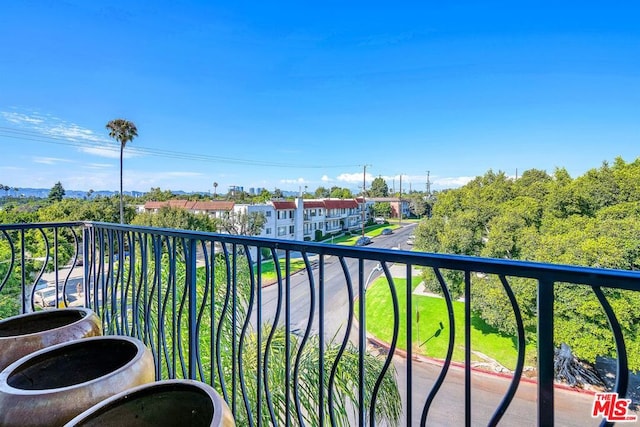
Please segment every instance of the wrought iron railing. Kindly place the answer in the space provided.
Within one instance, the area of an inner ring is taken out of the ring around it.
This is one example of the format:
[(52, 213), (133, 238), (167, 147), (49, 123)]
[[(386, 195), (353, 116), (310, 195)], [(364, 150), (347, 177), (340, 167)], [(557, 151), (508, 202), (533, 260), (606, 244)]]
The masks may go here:
[[(0, 317), (46, 308), (81, 304), (92, 308), (102, 319), (105, 333), (130, 335), (142, 339), (154, 353), (157, 378), (194, 378), (210, 383), (225, 397), (240, 425), (324, 425), (344, 423), (362, 425), (399, 421), (405, 425), (428, 424), (430, 414), (443, 409), (434, 402), (454, 364), (455, 327), (454, 300), (447, 272), (458, 272), (464, 296), (464, 355), (460, 365), (464, 371), (464, 424), (497, 424), (504, 416), (521, 384), (525, 361), (525, 330), (518, 301), (510, 283), (517, 277), (536, 281), (537, 321), (535, 328), (537, 371), (537, 410), (532, 415), (539, 425), (554, 425), (554, 293), (559, 286), (585, 285), (594, 293), (610, 326), (617, 355), (616, 392), (623, 398), (629, 389), (629, 373), (623, 329), (607, 298), (605, 289), (640, 291), (640, 274), (633, 272), (371, 248), (353, 247), (100, 223), (73, 223), (0, 225)], [(517, 361), (501, 401), (488, 419), (479, 421), (472, 412), (472, 401), (477, 394), (472, 385), (472, 285), (490, 276), (496, 277), (513, 312)], [(416, 271), (428, 271), (440, 288), (449, 315), (441, 327), (448, 342), (436, 378), (425, 384), (414, 375), (420, 368), (412, 295), (416, 282)], [(382, 350), (371, 345), (366, 325), (374, 310), (390, 312), (390, 337)], [(390, 300), (390, 307), (367, 306), (367, 285), (379, 273)], [(47, 302), (36, 299), (40, 291), (53, 283), (55, 297)], [(402, 364), (393, 356), (404, 341)], [(387, 405), (398, 396), (399, 406)]]

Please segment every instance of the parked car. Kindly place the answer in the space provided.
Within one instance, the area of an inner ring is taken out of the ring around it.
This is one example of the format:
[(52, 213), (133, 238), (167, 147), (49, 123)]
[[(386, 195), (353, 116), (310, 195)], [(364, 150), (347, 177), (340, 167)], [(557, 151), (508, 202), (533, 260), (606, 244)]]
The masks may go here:
[(409, 245), (413, 245), (415, 240), (415, 236), (413, 235), (411, 235), (406, 242)]
[(372, 243), (372, 239), (367, 236), (362, 236), (358, 238), (355, 244), (357, 246), (364, 246)]
[[(55, 286), (48, 286), (48, 287), (38, 290), (34, 294), (34, 303), (35, 305), (44, 309), (56, 308), (56, 290)], [(70, 293), (66, 293), (66, 301), (69, 307), (80, 306), (84, 303), (78, 294)], [(59, 301), (59, 307), (64, 308), (63, 295), (61, 290), (58, 295)]]
[(375, 223), (378, 224), (384, 224), (386, 222), (385, 218), (381, 217), (375, 217), (374, 220)]
[(393, 232), (391, 228), (385, 228), (381, 231), (381, 235), (391, 235)]
[(56, 286), (49, 286), (38, 290), (34, 294), (34, 304), (42, 308), (48, 308), (55, 307), (56, 295)]

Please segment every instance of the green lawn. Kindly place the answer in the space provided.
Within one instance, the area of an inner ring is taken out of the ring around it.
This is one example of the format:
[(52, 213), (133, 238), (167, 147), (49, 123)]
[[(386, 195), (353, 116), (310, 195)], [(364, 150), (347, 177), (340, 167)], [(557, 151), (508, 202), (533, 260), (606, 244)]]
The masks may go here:
[[(414, 353), (441, 359), (445, 358), (449, 340), (450, 331), (446, 303), (443, 298), (416, 295), (412, 294), (413, 316), (412, 347)], [(504, 366), (512, 370), (515, 368), (517, 354), (515, 337), (503, 335), (476, 316), (472, 316), (471, 341), (472, 350), (480, 352), (496, 360)], [(385, 342), (390, 342), (393, 334), (393, 306), (389, 287), (385, 278), (379, 278), (368, 288), (366, 296), (367, 331)], [(453, 306), (454, 310), (455, 334), (453, 360), (464, 362), (464, 302), (454, 301)], [(397, 291), (400, 317), (398, 342), (397, 347), (406, 351), (406, 279), (394, 279)], [(531, 345), (526, 348), (526, 357), (530, 359), (535, 356), (535, 348)], [(533, 360), (525, 360), (525, 364), (534, 364)], [(482, 360), (476, 356), (472, 356), (473, 360)], [(420, 279), (416, 278), (411, 282), (418, 283)]]

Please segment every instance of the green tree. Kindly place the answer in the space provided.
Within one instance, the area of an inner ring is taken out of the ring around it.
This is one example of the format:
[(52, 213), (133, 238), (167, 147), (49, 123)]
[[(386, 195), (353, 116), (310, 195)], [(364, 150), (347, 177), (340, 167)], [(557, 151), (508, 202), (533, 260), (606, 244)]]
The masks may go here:
[(322, 186), (320, 186), (315, 190), (314, 195), (317, 198), (326, 198), (330, 196), (330, 190)]
[(333, 186), (330, 191), (330, 193), (329, 197), (334, 198), (346, 199), (353, 198), (353, 195), (351, 191), (347, 188), (343, 188), (335, 186)]
[[(600, 168), (592, 170), (573, 180), (564, 168), (556, 169), (552, 177), (539, 170), (525, 171), (520, 179), (513, 181), (501, 173), (488, 172), (460, 188), (439, 193), (430, 218), (423, 219), (416, 229), (415, 247), (424, 251), (537, 261), (563, 264), (634, 270), (640, 270), (640, 248), (637, 237), (640, 231), (640, 161), (628, 164), (617, 158), (613, 166), (603, 163)], [(558, 284), (555, 291), (556, 316), (554, 338), (557, 344), (564, 342), (570, 345), (578, 357), (591, 361), (597, 356), (610, 356), (616, 353), (604, 312), (590, 287)], [(509, 335), (515, 332), (513, 309), (507, 299), (499, 278), (489, 275), (472, 275), (472, 306), (488, 324)], [(625, 291), (605, 290), (620, 322), (629, 348), (640, 349), (640, 314), (629, 307), (640, 304), (640, 297)], [(534, 331), (536, 318), (536, 282), (531, 280), (507, 278), (519, 302), (526, 328)], [(459, 272), (443, 270), (443, 274), (454, 297), (465, 289), (463, 277)], [(437, 291), (440, 285), (431, 271), (422, 278), (429, 289)], [(629, 350), (631, 370), (640, 368), (640, 354)]]
[(48, 196), (48, 200), (51, 202), (58, 202), (62, 200), (65, 194), (65, 191), (61, 183), (62, 182), (57, 182), (51, 189)]
[[(101, 197), (90, 200), (67, 198), (44, 207), (37, 211), (38, 221), (45, 222), (84, 221), (117, 222), (119, 217), (119, 205), (117, 197)], [(135, 211), (131, 208), (125, 208), (125, 216), (129, 221), (133, 216)]]
[(120, 143), (120, 223), (124, 223), (123, 184), (123, 159), (124, 149), (127, 143), (131, 141), (138, 136), (137, 128), (133, 122), (123, 119), (114, 119), (107, 123), (106, 127), (109, 131), (109, 136)]
[(251, 212), (247, 213), (243, 212), (235, 212), (231, 211), (227, 217), (220, 219), (220, 226), (226, 233), (249, 236), (254, 236), (260, 234), (266, 222), (266, 216), (261, 212)]
[(368, 195), (371, 197), (388, 197), (389, 193), (388, 186), (386, 182), (383, 178), (379, 176), (373, 180), (370, 188), (368, 191)]
[(429, 214), (430, 205), (426, 197), (421, 193), (409, 193), (409, 208), (412, 216), (417, 217), (422, 217)]
[(160, 187), (152, 187), (149, 192), (144, 195), (143, 199), (147, 201), (166, 201), (175, 197), (171, 190), (161, 190)]
[(258, 203), (264, 203), (270, 200), (271, 200), (272, 196), (270, 192), (266, 189), (263, 188), (260, 193), (261, 194), (256, 195), (254, 199)]
[(391, 206), (389, 202), (378, 202), (373, 205), (373, 210), (374, 214), (376, 217), (380, 217), (389, 218), (391, 214), (392, 210)]
[(161, 208), (156, 213), (143, 213), (136, 215), (132, 222), (134, 225), (150, 226), (164, 228), (171, 228), (200, 231), (215, 232), (218, 230), (218, 221), (205, 214), (194, 214), (189, 212), (184, 209), (165, 206)]

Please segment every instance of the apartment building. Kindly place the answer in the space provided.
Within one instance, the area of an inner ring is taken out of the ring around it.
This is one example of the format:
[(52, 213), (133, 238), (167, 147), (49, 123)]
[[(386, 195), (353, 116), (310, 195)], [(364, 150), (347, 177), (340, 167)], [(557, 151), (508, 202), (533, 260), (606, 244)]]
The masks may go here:
[(365, 200), (361, 198), (353, 199), (303, 199), (299, 197), (292, 201), (272, 201), (262, 204), (237, 204), (231, 201), (201, 201), (171, 200), (164, 202), (146, 202), (142, 210), (153, 213), (166, 206), (183, 209), (195, 214), (206, 214), (216, 218), (222, 218), (229, 217), (232, 213), (237, 215), (258, 212), (263, 214), (266, 221), (259, 237), (275, 238), (286, 240), (315, 240), (316, 236), (360, 229), (362, 225), (362, 221), (368, 218), (367, 210), (364, 209)]

